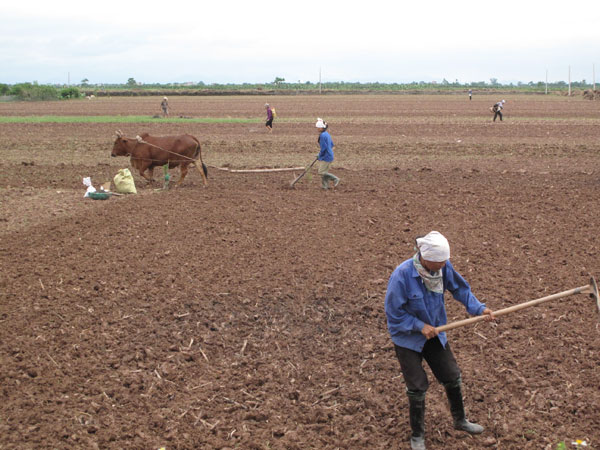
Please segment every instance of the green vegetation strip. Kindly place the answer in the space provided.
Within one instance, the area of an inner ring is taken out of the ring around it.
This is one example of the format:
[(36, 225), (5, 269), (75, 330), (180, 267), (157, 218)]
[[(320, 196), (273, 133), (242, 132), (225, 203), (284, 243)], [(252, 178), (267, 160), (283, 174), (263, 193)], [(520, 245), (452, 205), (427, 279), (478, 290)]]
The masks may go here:
[(251, 118), (176, 118), (154, 118), (150, 116), (0, 116), (0, 123), (260, 123), (261, 119)]

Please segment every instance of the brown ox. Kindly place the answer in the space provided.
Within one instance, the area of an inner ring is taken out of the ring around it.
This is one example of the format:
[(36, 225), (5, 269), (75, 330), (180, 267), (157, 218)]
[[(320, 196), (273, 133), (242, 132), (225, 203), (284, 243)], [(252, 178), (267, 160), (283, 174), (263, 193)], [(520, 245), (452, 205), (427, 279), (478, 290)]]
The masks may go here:
[[(189, 134), (169, 136), (152, 136), (145, 132), (135, 138), (128, 138), (123, 136), (121, 131), (117, 131), (117, 136), (110, 156), (129, 156), (133, 168), (138, 170), (141, 176), (149, 181), (153, 181), (153, 171), (155, 167), (167, 164), (169, 168), (180, 166), (180, 176), (177, 185), (182, 182), (187, 174), (189, 165), (194, 162), (202, 176), (204, 185), (207, 185), (207, 168), (202, 159), (200, 142), (193, 136)], [(197, 157), (202, 165), (202, 171), (198, 166)], [(148, 169), (149, 174), (145, 174)]]

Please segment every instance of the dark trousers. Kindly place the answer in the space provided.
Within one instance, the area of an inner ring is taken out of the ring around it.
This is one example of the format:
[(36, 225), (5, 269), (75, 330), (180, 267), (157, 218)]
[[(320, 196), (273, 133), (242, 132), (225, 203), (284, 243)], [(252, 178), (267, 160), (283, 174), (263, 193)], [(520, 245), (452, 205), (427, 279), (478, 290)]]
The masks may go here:
[(495, 121), (497, 116), (498, 118), (499, 116), (501, 122), (502, 120), (502, 112), (500, 111), (496, 111), (494, 115), (493, 121)]
[(461, 373), (448, 342), (445, 349), (439, 339), (436, 337), (427, 341), (421, 353), (395, 345), (396, 355), (400, 363), (402, 372), (405, 380), (407, 390), (409, 394), (419, 392), (424, 394), (427, 391), (429, 384), (422, 362), (425, 358), (434, 375), (440, 383), (445, 384), (454, 382), (460, 378)]

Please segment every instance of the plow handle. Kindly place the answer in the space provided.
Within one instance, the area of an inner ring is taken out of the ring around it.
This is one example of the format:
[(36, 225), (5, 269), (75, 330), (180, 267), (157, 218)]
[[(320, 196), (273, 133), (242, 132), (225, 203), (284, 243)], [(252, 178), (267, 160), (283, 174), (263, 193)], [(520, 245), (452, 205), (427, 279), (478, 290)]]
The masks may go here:
[[(500, 310), (494, 311), (494, 316), (501, 316), (542, 303), (571, 295), (582, 293), (589, 293), (593, 289), (591, 284), (576, 288), (544, 297), (519, 304), (506, 308)], [(438, 333), (450, 330), (464, 326), (482, 321), (485, 319), (486, 315), (482, 315), (458, 321), (435, 328), (438, 332)]]

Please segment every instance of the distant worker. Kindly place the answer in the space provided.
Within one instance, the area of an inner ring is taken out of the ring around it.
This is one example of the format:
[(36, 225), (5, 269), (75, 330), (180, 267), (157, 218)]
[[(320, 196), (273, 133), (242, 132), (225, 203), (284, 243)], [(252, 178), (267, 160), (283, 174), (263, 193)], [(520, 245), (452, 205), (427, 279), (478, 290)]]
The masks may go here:
[(469, 97), (469, 100), (472, 100), (472, 89), (469, 89), (468, 93)]
[(502, 112), (504, 104), (505, 104), (505, 100), (502, 100), (493, 105), (490, 109), (494, 114), (493, 121), (495, 122), (497, 117), (499, 117), (501, 122), (503, 120), (503, 116)]
[(162, 101), (161, 104), (161, 108), (163, 112), (163, 117), (167, 117), (169, 115), (168, 106), (168, 98), (165, 96)]
[(274, 108), (271, 108), (269, 104), (267, 103), (266, 102), (265, 106), (267, 114), (267, 119), (265, 125), (267, 129), (271, 134), (272, 131), (272, 127), (274, 116)]
[(322, 179), (322, 185), (323, 189), (328, 190), (330, 181), (333, 181), (333, 186), (334, 188), (338, 186), (340, 179), (334, 175), (329, 173), (329, 169), (334, 159), (333, 149), (334, 144), (328, 130), (327, 132), (328, 126), (321, 118), (317, 118), (316, 127), (320, 134), (319, 135), (318, 142), (320, 146), (320, 151), (317, 158), (320, 162), (318, 173)]

